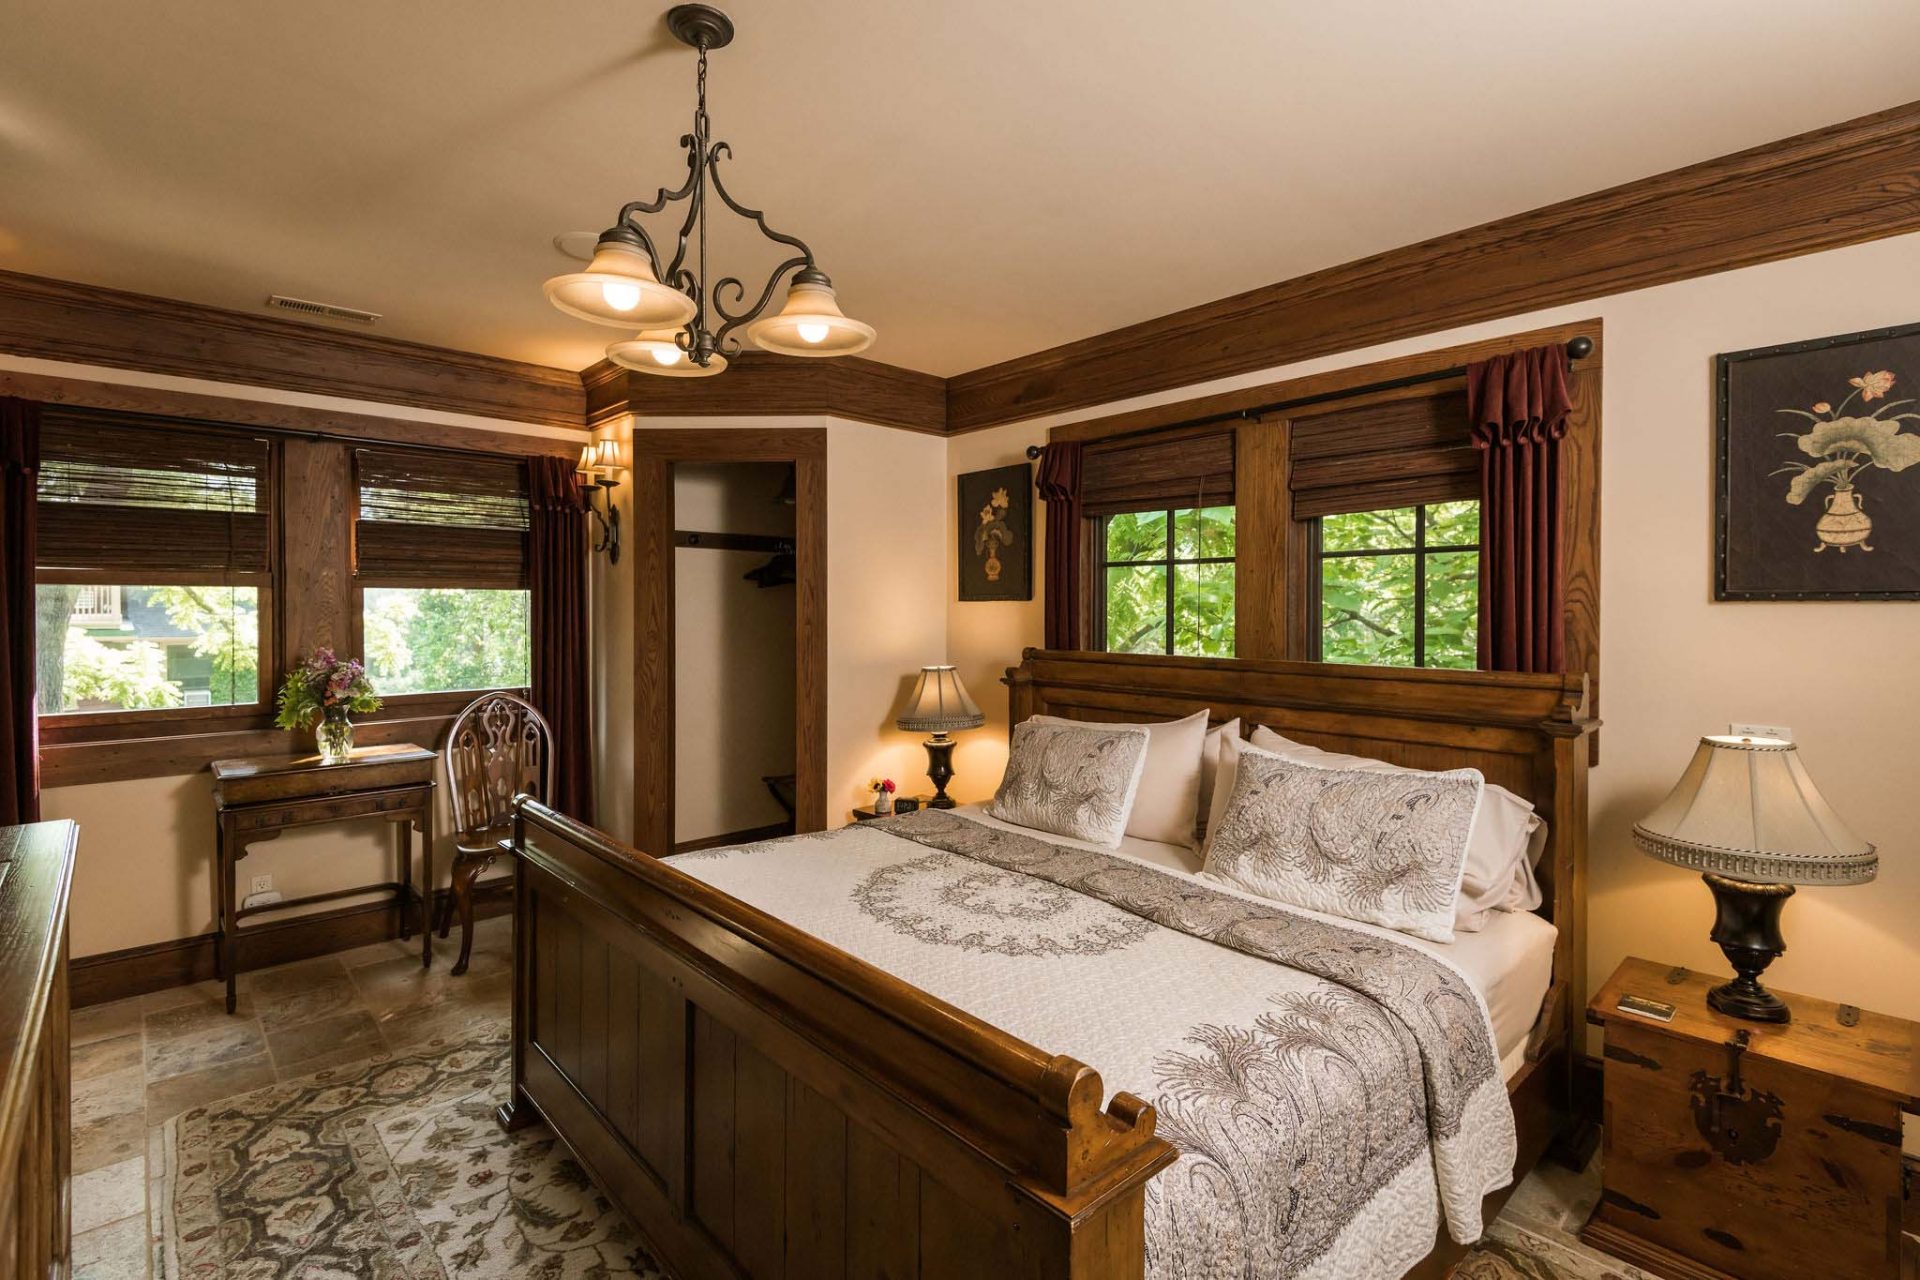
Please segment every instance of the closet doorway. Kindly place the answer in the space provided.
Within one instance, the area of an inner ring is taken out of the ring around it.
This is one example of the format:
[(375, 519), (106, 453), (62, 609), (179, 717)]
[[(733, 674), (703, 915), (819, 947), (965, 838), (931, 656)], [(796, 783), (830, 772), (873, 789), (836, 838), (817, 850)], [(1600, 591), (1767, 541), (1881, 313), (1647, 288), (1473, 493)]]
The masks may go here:
[(825, 430), (649, 430), (641, 426), (633, 435), (635, 619), (635, 843), (645, 852), (659, 854), (825, 827)]

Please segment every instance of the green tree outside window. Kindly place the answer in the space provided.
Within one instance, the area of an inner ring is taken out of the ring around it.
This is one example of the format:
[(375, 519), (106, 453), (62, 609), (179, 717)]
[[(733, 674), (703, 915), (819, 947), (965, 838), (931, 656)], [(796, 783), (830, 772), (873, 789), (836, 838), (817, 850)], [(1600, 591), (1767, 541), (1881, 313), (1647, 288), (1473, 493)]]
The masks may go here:
[(1319, 657), (1322, 661), (1389, 666), (1416, 666), (1473, 669), (1477, 664), (1479, 557), (1479, 503), (1468, 500), (1322, 517), (1318, 524)]
[(1234, 657), (1235, 613), (1235, 507), (1221, 506), (1118, 514), (1101, 521), (1102, 577), (1098, 634), (1106, 651), (1220, 657)]

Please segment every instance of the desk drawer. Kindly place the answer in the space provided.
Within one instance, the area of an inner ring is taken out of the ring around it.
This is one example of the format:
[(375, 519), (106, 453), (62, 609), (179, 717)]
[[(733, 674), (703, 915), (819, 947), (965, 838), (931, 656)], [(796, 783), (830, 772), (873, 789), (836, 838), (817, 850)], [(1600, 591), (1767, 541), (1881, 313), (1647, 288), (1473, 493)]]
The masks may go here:
[(229, 820), (237, 831), (249, 832), (365, 817), (393, 816), (424, 809), (431, 796), (430, 788), (418, 787), (356, 795), (321, 797), (229, 810)]

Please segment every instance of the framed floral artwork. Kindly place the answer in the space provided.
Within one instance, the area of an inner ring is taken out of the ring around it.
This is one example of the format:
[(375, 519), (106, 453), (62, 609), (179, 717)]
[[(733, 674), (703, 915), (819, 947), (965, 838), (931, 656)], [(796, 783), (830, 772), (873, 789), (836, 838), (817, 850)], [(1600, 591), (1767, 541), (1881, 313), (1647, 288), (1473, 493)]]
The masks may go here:
[(1033, 514), (1034, 486), (1030, 464), (1024, 462), (1004, 467), (962, 474), (958, 477), (959, 543), (959, 600), (964, 601), (1024, 601), (1033, 599)]
[(1920, 324), (1718, 355), (1716, 359), (1718, 420), (1716, 487), (1716, 600), (1920, 600), (1920, 387)]

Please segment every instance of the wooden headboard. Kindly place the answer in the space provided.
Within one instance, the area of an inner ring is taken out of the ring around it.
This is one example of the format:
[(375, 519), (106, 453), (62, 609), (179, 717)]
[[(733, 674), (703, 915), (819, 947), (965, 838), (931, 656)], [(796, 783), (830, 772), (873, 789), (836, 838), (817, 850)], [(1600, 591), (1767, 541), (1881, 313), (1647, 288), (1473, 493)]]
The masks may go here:
[[(1007, 670), (1013, 724), (1037, 714), (1092, 721), (1149, 721), (1177, 718), (1207, 708), (1215, 724), (1240, 717), (1244, 735), (1261, 723), (1289, 738), (1327, 749), (1419, 768), (1477, 767), (1486, 778), (1532, 801), (1548, 825), (1549, 839), (1538, 868), (1545, 901), (1539, 911), (1558, 928), (1553, 991), (1536, 1033), (1571, 1040), (1586, 999), (1585, 875), (1587, 832), (1587, 737), (1599, 724), (1589, 715), (1586, 676), (1384, 668), (1264, 660), (1212, 659), (1027, 649), (1020, 666)], [(1535, 1054), (1552, 1046), (1535, 1041)]]

